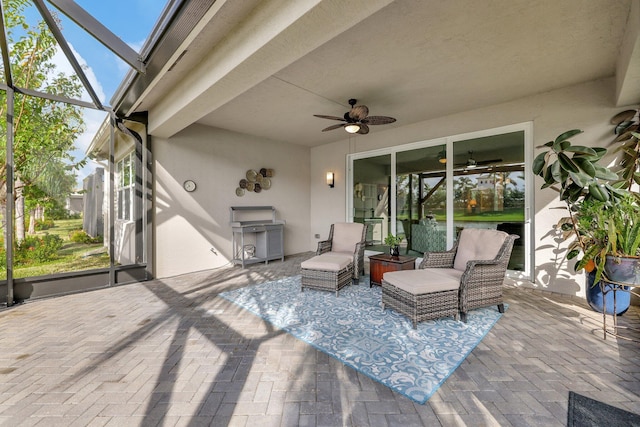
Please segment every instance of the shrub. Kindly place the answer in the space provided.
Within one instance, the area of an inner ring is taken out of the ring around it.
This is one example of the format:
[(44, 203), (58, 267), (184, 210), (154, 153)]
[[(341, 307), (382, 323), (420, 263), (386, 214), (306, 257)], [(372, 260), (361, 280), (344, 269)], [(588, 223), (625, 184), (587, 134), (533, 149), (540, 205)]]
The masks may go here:
[(41, 262), (49, 261), (56, 258), (58, 249), (59, 251), (63, 244), (63, 240), (57, 235), (46, 234), (43, 236), (27, 236), (21, 243), (17, 245), (15, 252), (15, 262), (21, 264), (28, 264), (34, 261)]
[(71, 233), (70, 237), (70, 241), (76, 243), (82, 243), (86, 244), (93, 243), (100, 243), (104, 240), (102, 236), (98, 236), (94, 238), (89, 235), (83, 230), (76, 230)]
[(35, 223), (35, 229), (36, 231), (40, 231), (47, 230), (53, 227), (54, 227), (54, 221), (49, 219), (45, 219), (47, 220), (36, 220)]

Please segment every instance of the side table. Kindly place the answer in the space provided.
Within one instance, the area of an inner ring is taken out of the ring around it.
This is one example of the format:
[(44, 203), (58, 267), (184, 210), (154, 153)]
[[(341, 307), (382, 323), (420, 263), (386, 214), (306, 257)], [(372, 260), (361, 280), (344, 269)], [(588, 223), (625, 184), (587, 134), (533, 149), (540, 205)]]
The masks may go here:
[(373, 255), (369, 257), (370, 265), (370, 287), (374, 284), (381, 286), (382, 279), (385, 272), (407, 270), (411, 270), (415, 269), (415, 260), (418, 258), (411, 256), (393, 256), (386, 254), (379, 254), (377, 255)]

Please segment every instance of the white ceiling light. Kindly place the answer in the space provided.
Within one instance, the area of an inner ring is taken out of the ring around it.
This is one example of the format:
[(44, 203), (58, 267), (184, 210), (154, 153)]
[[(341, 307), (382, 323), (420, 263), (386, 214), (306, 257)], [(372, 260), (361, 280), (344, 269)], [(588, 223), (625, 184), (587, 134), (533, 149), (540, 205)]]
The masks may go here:
[(349, 133), (356, 133), (360, 130), (360, 126), (357, 124), (353, 123), (345, 126), (344, 129)]

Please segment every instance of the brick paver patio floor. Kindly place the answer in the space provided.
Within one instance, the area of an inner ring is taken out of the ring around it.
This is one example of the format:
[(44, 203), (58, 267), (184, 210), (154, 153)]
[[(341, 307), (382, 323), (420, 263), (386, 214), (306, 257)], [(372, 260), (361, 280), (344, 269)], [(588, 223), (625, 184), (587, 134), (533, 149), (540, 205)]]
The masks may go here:
[[(569, 390), (639, 414), (640, 410), (640, 344), (610, 337), (603, 341), (600, 316), (590, 310), (582, 299), (508, 286), (504, 293), (510, 308), (482, 342), (425, 405), (416, 404), (217, 296), (220, 291), (298, 274), (300, 262), (313, 254), (309, 253), (289, 257), (283, 262), (255, 265), (248, 268), (230, 267), (27, 303), (0, 310), (0, 424), (8, 426), (434, 426), (565, 426)], [(620, 319), (624, 325), (640, 326), (640, 310), (635, 306)]]

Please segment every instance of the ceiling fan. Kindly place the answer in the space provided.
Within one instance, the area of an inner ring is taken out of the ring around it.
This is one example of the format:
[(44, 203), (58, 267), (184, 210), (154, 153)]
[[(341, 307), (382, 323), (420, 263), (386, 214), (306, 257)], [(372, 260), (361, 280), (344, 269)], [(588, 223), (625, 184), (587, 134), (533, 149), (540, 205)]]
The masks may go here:
[(502, 162), (502, 159), (492, 159), (488, 160), (476, 161), (473, 157), (473, 152), (474, 151), (470, 150), (468, 152), (469, 156), (466, 162), (464, 163), (459, 163), (455, 165), (458, 166), (464, 166), (466, 170), (467, 169), (471, 169), (476, 168), (476, 167), (485, 165), (490, 164)]
[(349, 99), (348, 103), (351, 107), (350, 111), (346, 112), (343, 117), (324, 115), (313, 115), (316, 117), (344, 122), (339, 124), (332, 125), (322, 130), (323, 132), (336, 129), (343, 127), (347, 133), (369, 134), (369, 125), (380, 125), (393, 123), (397, 120), (391, 117), (383, 116), (368, 116), (369, 110), (367, 106), (363, 105), (356, 105), (357, 101), (356, 99)]

